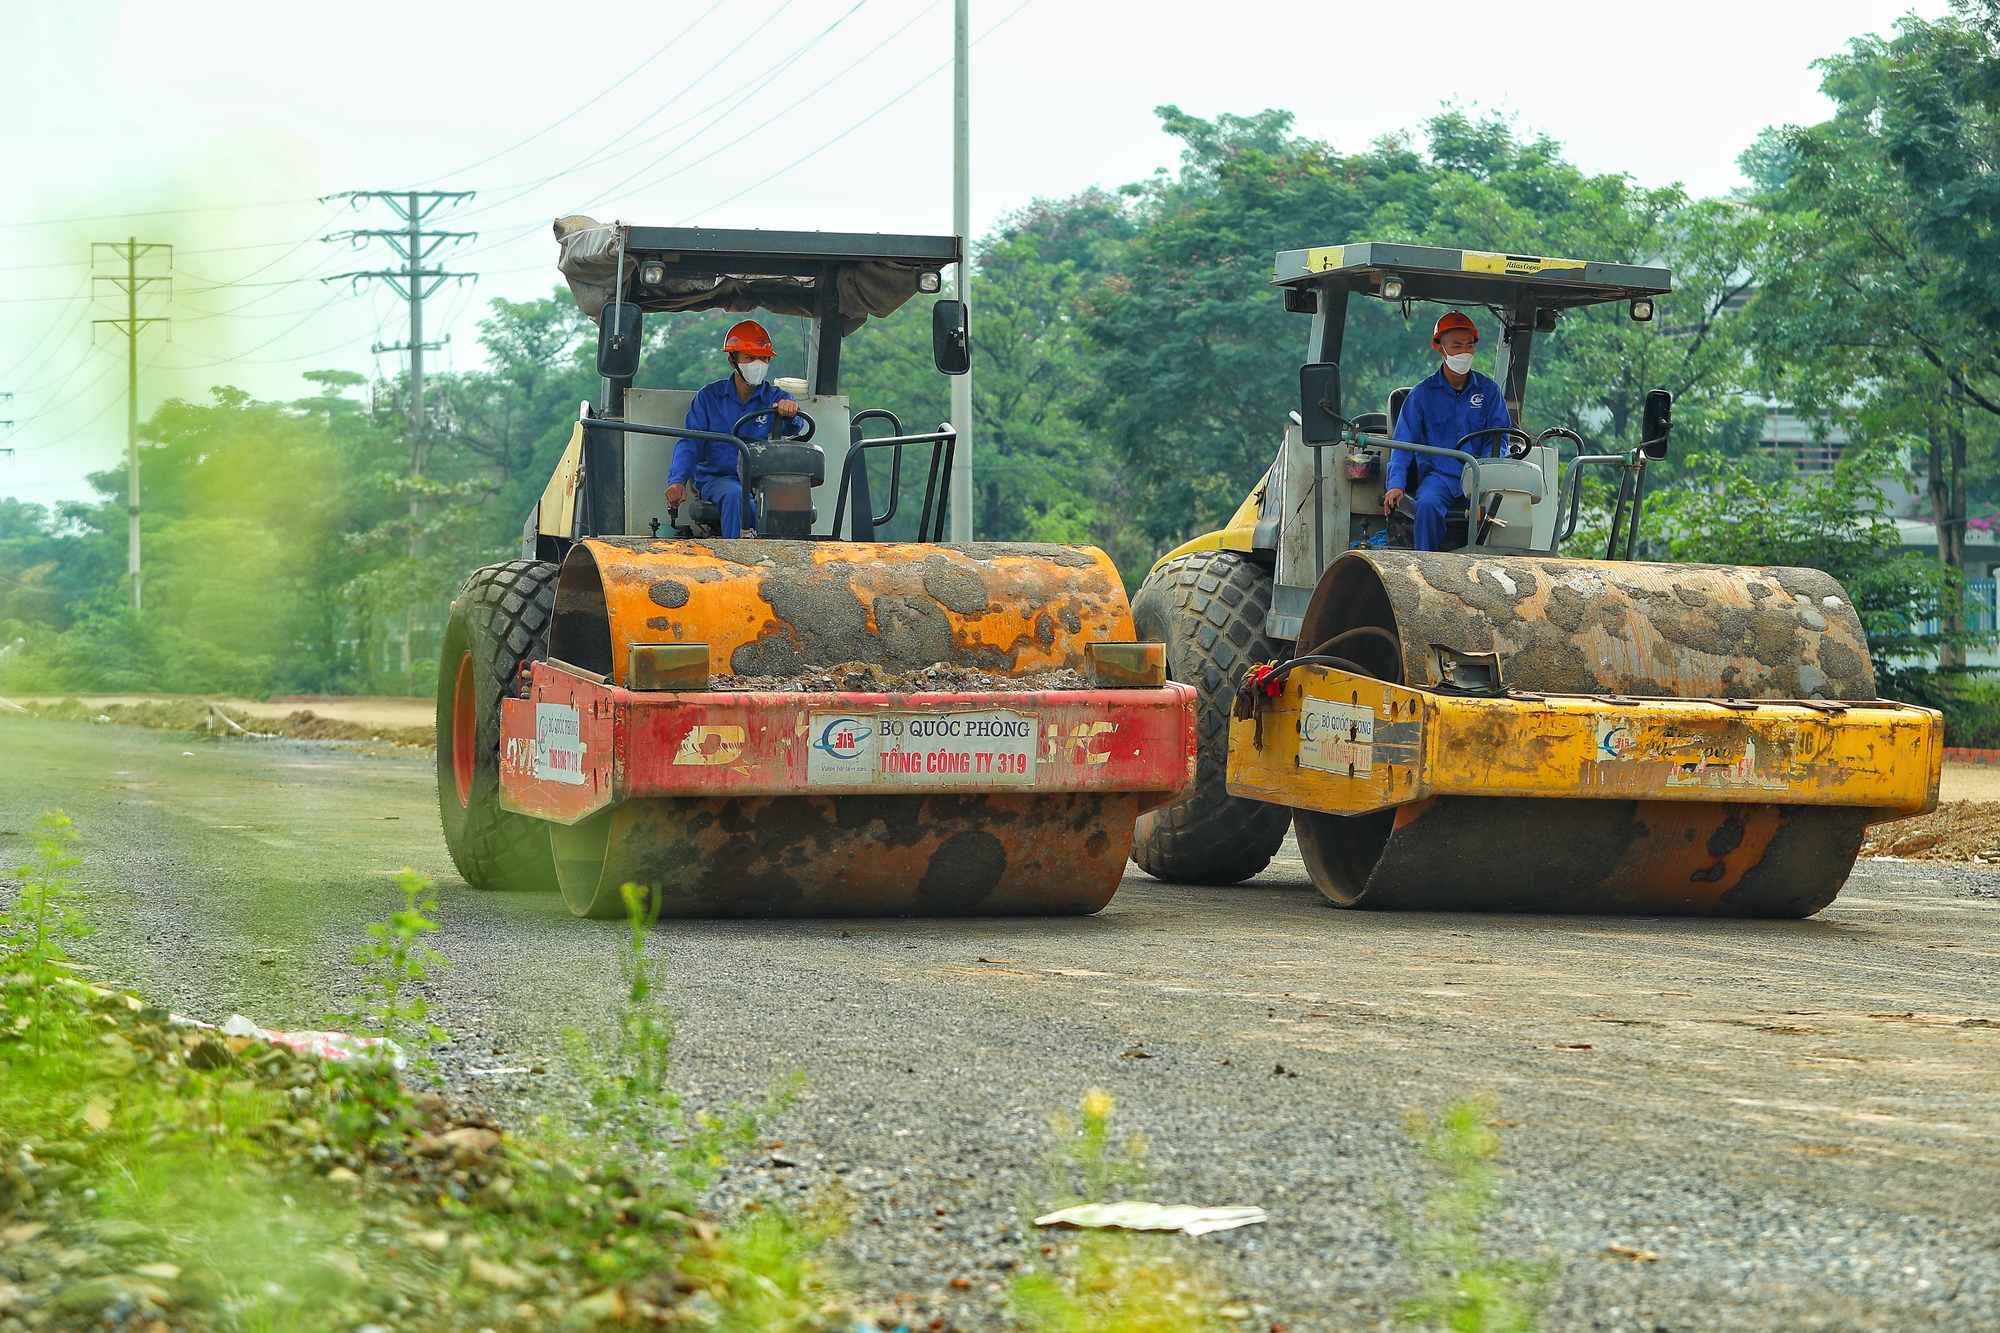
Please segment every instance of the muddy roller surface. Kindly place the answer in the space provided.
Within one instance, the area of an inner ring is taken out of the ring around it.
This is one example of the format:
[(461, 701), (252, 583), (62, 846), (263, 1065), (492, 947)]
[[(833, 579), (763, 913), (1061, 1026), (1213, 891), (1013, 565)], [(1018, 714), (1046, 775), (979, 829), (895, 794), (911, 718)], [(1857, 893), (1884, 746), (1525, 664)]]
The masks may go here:
[[(717, 1202), (842, 1180), (861, 1202), (841, 1255), (864, 1297), (962, 1328), (996, 1328), (995, 1297), (1017, 1255), (1015, 1200), (1038, 1183), (1048, 1114), (1100, 1085), (1117, 1095), (1122, 1123), (1151, 1137), (1157, 1198), (1269, 1209), (1269, 1224), (1192, 1241), (1260, 1330), (1390, 1328), (1410, 1282), (1377, 1206), (1385, 1189), (1413, 1200), (1424, 1179), (1402, 1125), (1406, 1113), (1481, 1089), (1498, 1097), (1512, 1182), (1487, 1235), (1493, 1250), (1560, 1263), (1551, 1329), (1994, 1329), (2000, 1313), (2000, 871), (1969, 865), (1866, 860), (1834, 906), (1801, 922), (1356, 914), (1323, 907), (1290, 849), (1267, 873), (1238, 890), (1169, 889), (1134, 873), (1101, 916), (1064, 920), (661, 924), (652, 936), (671, 967), (683, 1081), (697, 1102), (756, 1097), (791, 1069), (805, 1073), (805, 1094), (772, 1134), (789, 1166), (753, 1163), (724, 1181)], [(598, 1021), (613, 1004), (615, 924), (572, 920), (556, 898), (474, 894), (452, 875), (434, 821), (429, 761), (384, 748), (294, 741), (204, 745), (134, 728), (0, 719), (0, 849), (22, 849), (36, 811), (61, 804), (85, 831), (92, 956), (107, 974), (204, 1017), (239, 1011), (271, 1026), (312, 1020), (356, 983), (347, 959), (364, 923), (390, 909), (392, 872), (408, 864), (439, 881), (446, 971), (431, 991), (441, 1021), (460, 1036), (443, 1061), (449, 1077), (504, 1118), (564, 1105), (559, 1029)], [(547, 1075), (474, 1072), (543, 1062)], [(1606, 1251), (1611, 1244), (1658, 1254), (1642, 1263)]]

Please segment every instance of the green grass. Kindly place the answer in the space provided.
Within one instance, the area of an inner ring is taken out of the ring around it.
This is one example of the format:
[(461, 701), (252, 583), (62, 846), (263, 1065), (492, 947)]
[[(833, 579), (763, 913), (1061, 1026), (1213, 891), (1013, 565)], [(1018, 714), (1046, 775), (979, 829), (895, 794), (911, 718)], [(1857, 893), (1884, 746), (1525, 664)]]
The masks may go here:
[(1485, 1252), (1485, 1226), (1506, 1177), (1497, 1160), (1502, 1140), (1491, 1124), (1496, 1108), (1491, 1098), (1477, 1097), (1451, 1102), (1438, 1116), (1412, 1115), (1409, 1131), (1430, 1168), (1433, 1183), (1416, 1218), (1391, 1198), (1387, 1207), (1392, 1231), (1400, 1241), (1419, 1289), (1401, 1308), (1406, 1322), (1453, 1333), (1531, 1333), (1541, 1327), (1541, 1315), (1554, 1274), (1553, 1264), (1494, 1257)]
[[(850, 1327), (846, 1301), (823, 1277), (817, 1258), (831, 1215), (769, 1207), (726, 1222), (702, 1217), (696, 1201), (716, 1170), (753, 1138), (765, 1108), (689, 1114), (671, 1092), (670, 1029), (637, 909), (621, 961), (632, 984), (604, 1039), (577, 1038), (593, 1059), (578, 1071), (593, 1097), (581, 1134), (551, 1120), (499, 1134), (472, 1125), (382, 1061), (329, 1062), (176, 1024), (136, 997), (82, 981), (62, 945), (88, 927), (68, 879), (74, 830), (52, 816), (0, 922), (0, 1222), (44, 1230), (8, 1246), (10, 1261), (46, 1277), (27, 1297), (59, 1320), (86, 1321), (123, 1307), (179, 1327), (331, 1333), (374, 1321), (409, 1331), (578, 1327), (624, 1322), (795, 1333)], [(369, 932), (367, 990), (348, 1011), (361, 1026), (420, 1049), (435, 1033), (412, 987), (442, 961), (422, 943), (433, 927), (425, 883), (406, 874), (403, 908)]]

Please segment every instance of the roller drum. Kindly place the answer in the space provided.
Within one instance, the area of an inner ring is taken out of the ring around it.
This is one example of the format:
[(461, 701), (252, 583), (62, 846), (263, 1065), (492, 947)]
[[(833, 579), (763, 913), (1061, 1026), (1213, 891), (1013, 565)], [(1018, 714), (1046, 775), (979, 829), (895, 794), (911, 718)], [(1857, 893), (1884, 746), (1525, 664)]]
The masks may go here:
[(1862, 626), (1844, 587), (1822, 571), (1801, 568), (1660, 564), (1375, 550), (1348, 552), (1330, 566), (1307, 608), (1298, 645), (1301, 654), (1349, 630), (1372, 625), (1400, 642), (1400, 658), (1387, 637), (1361, 636), (1340, 650), (1372, 673), (1418, 687), (1440, 684), (1439, 650), (1462, 655), (1498, 654), (1504, 686), (1531, 691), (1699, 698), (1873, 700), (1876, 686)]
[[(1679, 698), (1873, 700), (1877, 691), (1862, 626), (1844, 587), (1820, 570), (1500, 557), (1390, 550), (1349, 552), (1329, 566), (1303, 618), (1300, 653), (1345, 635), (1334, 651), (1369, 673), (1420, 688), (1449, 688), (1448, 664), (1478, 657), (1498, 663), (1501, 687), (1515, 692)], [(1363, 816), (1295, 811), (1299, 844), (1313, 882), (1338, 905), (1413, 910), (1505, 910), (1773, 917), (1805, 917), (1833, 901), (1851, 870), (1873, 811), (1841, 807), (1566, 798), (1438, 797)]]
[(570, 909), (583, 917), (623, 916), (621, 886), (628, 881), (651, 886), (657, 912), (666, 917), (838, 917), (1080, 915), (1101, 911), (1116, 891), (1132, 842), (1139, 797), (1130, 793), (978, 794), (795, 796), (724, 799), (638, 799), (625, 802), (579, 825), (555, 830), (557, 876)]
[[(1086, 645), (1134, 639), (1129, 606), (1115, 565), (1095, 548), (1049, 544), (878, 544), (760, 540), (681, 541), (617, 538), (579, 542), (566, 559), (557, 589), (549, 656), (623, 683), (633, 643), (706, 643), (713, 675), (784, 677), (861, 661), (898, 675), (942, 662), (1011, 677), (1086, 667)], [(1114, 893), (1131, 848), (1140, 797), (1132, 792), (972, 792), (630, 799), (552, 834), (558, 880), (572, 911), (585, 916), (622, 916), (621, 886), (628, 881), (650, 886), (659, 912), (676, 917), (1039, 915), (1086, 914), (1100, 910)]]
[(578, 542), (565, 560), (558, 582), (549, 654), (623, 684), (630, 644), (635, 643), (707, 643), (713, 675), (783, 676), (861, 661), (897, 674), (944, 662), (1009, 676), (1085, 666), (1085, 644), (1132, 640), (1132, 620), (1122, 581), (1108, 556), (1096, 548), (1042, 543), (919, 544), (741, 539), (707, 541), (612, 538)]

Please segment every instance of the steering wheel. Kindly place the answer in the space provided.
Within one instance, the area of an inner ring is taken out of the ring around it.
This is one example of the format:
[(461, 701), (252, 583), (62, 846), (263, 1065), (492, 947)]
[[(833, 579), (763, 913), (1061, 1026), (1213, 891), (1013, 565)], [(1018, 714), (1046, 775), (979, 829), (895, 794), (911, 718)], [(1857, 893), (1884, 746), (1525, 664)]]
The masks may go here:
[(1580, 454), (1588, 447), (1583, 437), (1577, 432), (1571, 429), (1562, 427), (1552, 427), (1543, 431), (1536, 439), (1535, 444), (1540, 445), (1554, 438), (1565, 438), (1573, 442)]
[[(730, 433), (743, 443), (761, 443), (742, 434), (743, 428), (747, 422), (759, 417), (768, 415), (775, 416), (778, 410), (776, 405), (755, 409), (740, 416), (732, 426)], [(804, 430), (797, 435), (783, 436), (785, 440), (800, 443), (809, 442), (816, 432), (816, 421), (801, 407), (796, 418), (804, 423)]]
[(1485, 428), (1463, 435), (1453, 447), (1464, 451), (1468, 442), (1490, 434), (1516, 438), (1519, 442), (1518, 451), (1509, 444), (1505, 457), (1514, 460), (1524, 459), (1536, 443), (1535, 439), (1519, 428), (1510, 426)]

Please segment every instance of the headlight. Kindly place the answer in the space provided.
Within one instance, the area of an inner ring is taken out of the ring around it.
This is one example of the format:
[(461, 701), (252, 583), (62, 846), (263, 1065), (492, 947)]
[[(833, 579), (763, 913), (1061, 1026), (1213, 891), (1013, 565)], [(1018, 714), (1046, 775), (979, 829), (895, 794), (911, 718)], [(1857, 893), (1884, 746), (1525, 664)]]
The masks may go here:
[(664, 262), (656, 260), (642, 262), (638, 270), (640, 284), (644, 286), (658, 286), (663, 282), (665, 274)]

